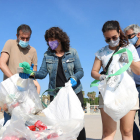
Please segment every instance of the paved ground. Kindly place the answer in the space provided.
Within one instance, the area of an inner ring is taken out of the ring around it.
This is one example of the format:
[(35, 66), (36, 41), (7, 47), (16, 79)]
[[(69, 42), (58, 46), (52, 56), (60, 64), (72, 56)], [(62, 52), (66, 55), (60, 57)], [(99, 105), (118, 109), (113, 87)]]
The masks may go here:
[[(96, 113), (92, 114), (85, 114), (85, 125), (87, 140), (101, 140), (102, 132), (102, 125), (100, 113)], [(113, 140), (121, 140), (121, 135), (119, 129), (119, 123), (118, 121), (117, 127), (117, 131), (115, 137), (115, 139)], [(138, 125), (138, 119), (137, 114), (135, 120)], [(3, 118), (3, 115), (0, 111), (0, 119)]]
[[(88, 115), (85, 115), (85, 126), (86, 130), (87, 140), (101, 140), (102, 134), (102, 123), (100, 113), (96, 114)], [(119, 128), (119, 121), (117, 124), (117, 130), (114, 140), (121, 140), (121, 136)], [(136, 117), (135, 120), (138, 125), (138, 117), (136, 113)], [(139, 128), (140, 130), (140, 127)]]

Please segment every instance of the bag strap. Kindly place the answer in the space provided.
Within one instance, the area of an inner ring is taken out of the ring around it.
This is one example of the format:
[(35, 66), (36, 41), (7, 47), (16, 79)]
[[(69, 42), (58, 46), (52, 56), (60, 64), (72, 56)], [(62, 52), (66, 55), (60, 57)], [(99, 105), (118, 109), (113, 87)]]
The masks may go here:
[[(108, 75), (106, 78), (106, 80), (109, 76), (110, 77), (122, 74), (124, 72), (129, 68), (133, 60), (133, 56), (131, 51), (126, 48), (122, 49), (115, 53), (113, 56), (117, 54), (124, 53), (122, 52), (127, 52), (128, 56), (128, 60), (130, 61), (121, 68), (113, 74)], [(99, 85), (97, 83), (100, 81), (98, 80), (94, 80), (90, 85), (90, 87), (97, 86)]]
[[(48, 89), (46, 90), (42, 93), (41, 98), (42, 105), (46, 108), (46, 107), (49, 106), (44, 103), (42, 98), (45, 93), (46, 92), (51, 91), (52, 92), (60, 90), (62, 87), (58, 87), (54, 89)], [(53, 96), (55, 97), (57, 94), (57, 93)]]
[(113, 59), (113, 55), (119, 50), (120, 46), (117, 46), (116, 50), (115, 50), (110, 59), (108, 63), (105, 68), (105, 72), (107, 73), (107, 71), (109, 67), (109, 66), (111, 63)]

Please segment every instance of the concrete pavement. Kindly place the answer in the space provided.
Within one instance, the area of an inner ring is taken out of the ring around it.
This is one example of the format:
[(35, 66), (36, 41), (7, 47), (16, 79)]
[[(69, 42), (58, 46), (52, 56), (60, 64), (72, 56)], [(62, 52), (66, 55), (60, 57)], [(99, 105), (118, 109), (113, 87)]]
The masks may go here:
[[(101, 117), (100, 113), (96, 114), (85, 115), (85, 124), (86, 134), (87, 140), (101, 140), (102, 134), (102, 124)], [(117, 132), (116, 132), (114, 140), (121, 140), (121, 134), (119, 128), (120, 126), (118, 121), (117, 124)], [(136, 113), (135, 121), (138, 125), (138, 116)], [(139, 128), (140, 130), (140, 127)]]
[[(87, 140), (101, 140), (102, 134), (102, 123), (100, 113), (95, 113), (93, 114), (85, 114), (85, 124), (86, 134)], [(119, 121), (117, 124), (117, 130), (114, 140), (121, 140), (121, 136), (119, 128)], [(137, 113), (135, 119), (135, 120), (138, 125), (138, 118)], [(3, 115), (0, 111), (0, 119), (3, 118)], [(140, 127), (139, 128), (140, 130)]]

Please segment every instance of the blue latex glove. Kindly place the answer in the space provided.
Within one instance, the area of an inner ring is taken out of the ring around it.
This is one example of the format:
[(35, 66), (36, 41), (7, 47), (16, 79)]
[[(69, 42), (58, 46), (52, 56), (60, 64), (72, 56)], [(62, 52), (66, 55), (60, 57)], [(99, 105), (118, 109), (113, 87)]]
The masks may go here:
[(28, 79), (30, 75), (30, 74), (23, 73), (19, 73), (19, 76), (23, 79)]
[[(28, 79), (30, 75), (30, 74), (23, 73), (19, 73), (19, 76), (23, 79)], [(32, 64), (30, 68), (32, 70), (33, 70), (34, 64)]]
[(73, 78), (70, 78), (70, 80), (73, 88), (74, 87), (78, 84), (77, 83)]
[(31, 64), (30, 70), (31, 69), (33, 71), (34, 64)]

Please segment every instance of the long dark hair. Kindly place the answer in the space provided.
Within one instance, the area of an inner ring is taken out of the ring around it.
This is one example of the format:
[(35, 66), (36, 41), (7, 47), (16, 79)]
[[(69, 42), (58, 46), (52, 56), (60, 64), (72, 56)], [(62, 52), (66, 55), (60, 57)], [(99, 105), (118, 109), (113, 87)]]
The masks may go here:
[(105, 22), (105, 23), (102, 28), (102, 32), (105, 33), (107, 31), (112, 30), (116, 30), (119, 34), (120, 32), (120, 40), (119, 45), (122, 47), (126, 46), (130, 43), (128, 43), (128, 39), (125, 35), (121, 29), (121, 28), (118, 21), (113, 20), (109, 21)]
[[(49, 37), (50, 38), (59, 39), (61, 42), (62, 48), (64, 52), (69, 51), (70, 44), (70, 40), (67, 34), (65, 33), (67, 32), (65, 32), (61, 29), (58, 27), (53, 27), (51, 28), (47, 30), (46, 29), (45, 36), (45, 40), (46, 40), (48, 45), (49, 46), (48, 42)], [(49, 47), (48, 48), (48, 50), (52, 51), (50, 47)]]

